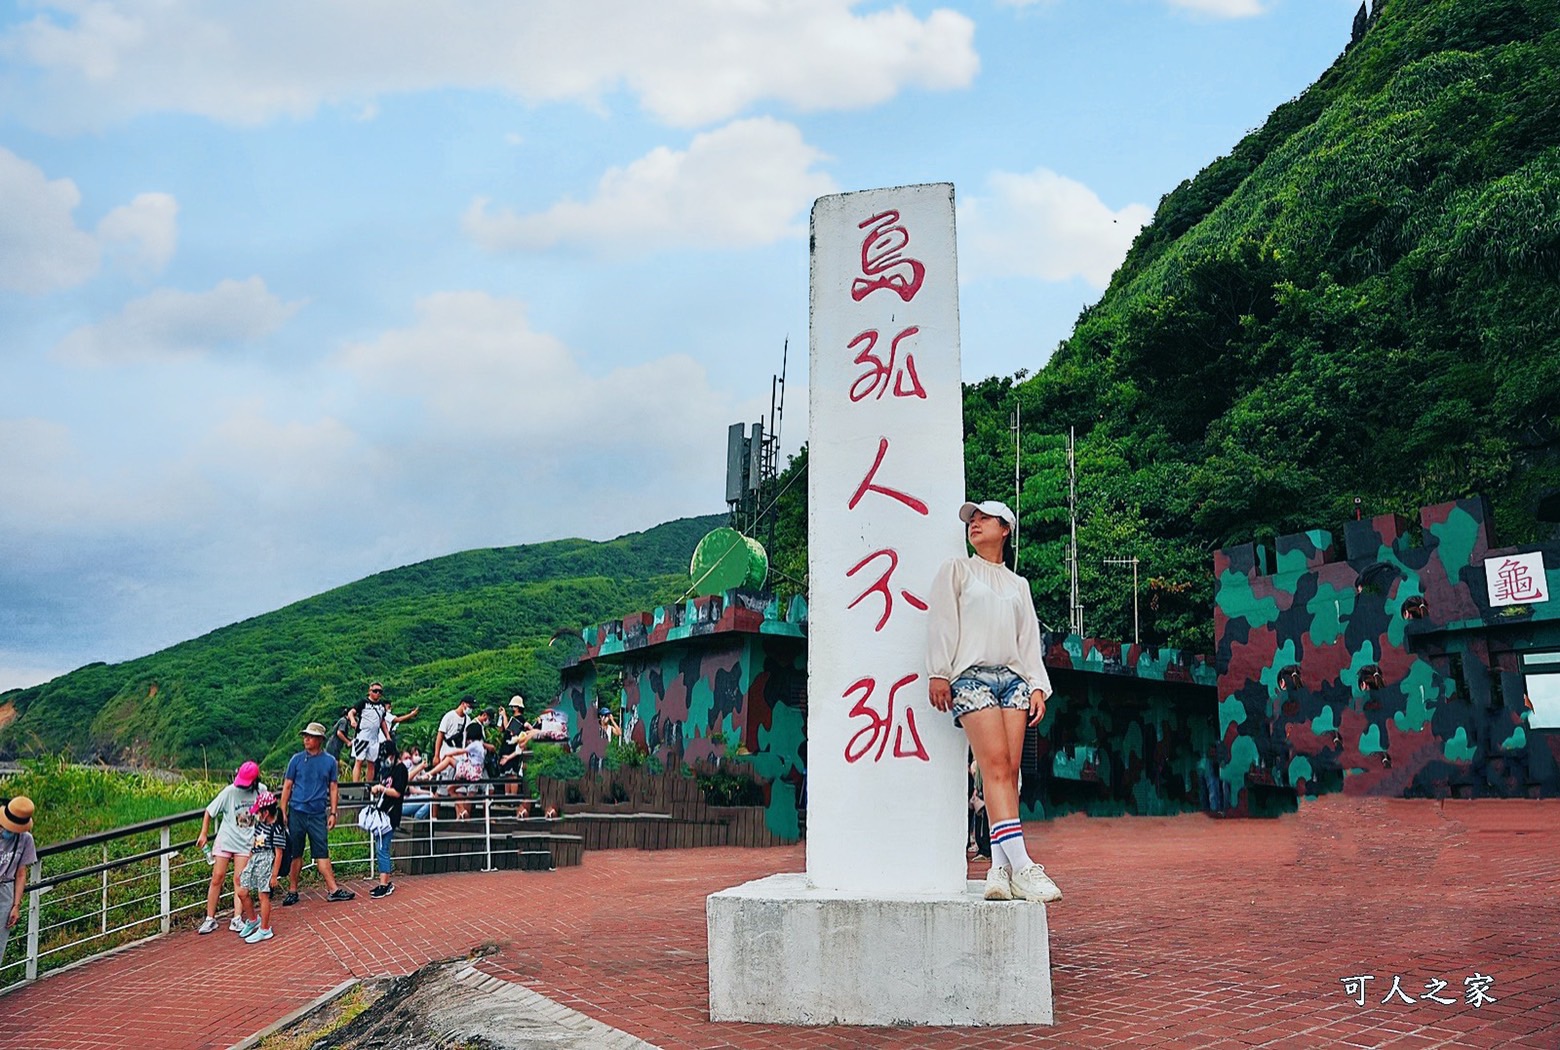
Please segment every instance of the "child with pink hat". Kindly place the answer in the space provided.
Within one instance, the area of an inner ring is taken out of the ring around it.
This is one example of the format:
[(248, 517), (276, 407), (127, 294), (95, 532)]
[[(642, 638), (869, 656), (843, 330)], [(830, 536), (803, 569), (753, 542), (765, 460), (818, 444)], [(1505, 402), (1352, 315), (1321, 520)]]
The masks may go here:
[(255, 817), (251, 810), (260, 793), (267, 789), (261, 781), (258, 763), (246, 761), (238, 769), (231, 784), (224, 787), (206, 808), (196, 845), (205, 850), (213, 819), (217, 821), (216, 836), (209, 854), (213, 867), (208, 891), (206, 917), (197, 932), (207, 935), (218, 928), (216, 915), (228, 867), (233, 866), (235, 910), (228, 929), (238, 933), (252, 917), (252, 906), (247, 894), (239, 891), (239, 880), (251, 854)]

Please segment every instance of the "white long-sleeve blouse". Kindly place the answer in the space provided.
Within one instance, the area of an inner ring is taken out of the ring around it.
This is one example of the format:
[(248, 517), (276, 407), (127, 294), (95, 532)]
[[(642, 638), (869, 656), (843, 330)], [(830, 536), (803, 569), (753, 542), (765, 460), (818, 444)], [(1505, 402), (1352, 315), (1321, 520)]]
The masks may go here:
[(1029, 582), (1003, 565), (975, 556), (949, 559), (935, 575), (928, 601), (927, 676), (952, 680), (972, 666), (1006, 666), (1048, 697), (1053, 691), (1042, 657), (1039, 626)]

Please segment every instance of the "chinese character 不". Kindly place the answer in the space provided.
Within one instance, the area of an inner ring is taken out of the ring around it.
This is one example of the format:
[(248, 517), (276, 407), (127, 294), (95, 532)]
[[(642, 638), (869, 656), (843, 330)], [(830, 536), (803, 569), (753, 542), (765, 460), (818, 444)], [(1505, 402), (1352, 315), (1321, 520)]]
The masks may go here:
[(1354, 998), (1357, 1005), (1363, 1006), (1366, 992), (1365, 983), (1374, 979), (1374, 975), (1361, 975), (1357, 976), (1341, 978), (1346, 994)]
[[(878, 762), (884, 758), (894, 720), (894, 697), (900, 689), (916, 681), (921, 676), (913, 673), (900, 678), (889, 690), (886, 712), (880, 713), (868, 704), (877, 685), (876, 678), (865, 677), (852, 684), (844, 693), (847, 698), (854, 692), (862, 693), (851, 709), (850, 718), (866, 717), (870, 723), (857, 731), (846, 744), (844, 755), (848, 763), (854, 764), (877, 747), (871, 761)], [(919, 736), (911, 706), (907, 703), (903, 708), (905, 725), (897, 727), (893, 735), (893, 758), (915, 758), (924, 762), (931, 760)], [(905, 728), (914, 747), (905, 747)]]
[(879, 401), (890, 386), (891, 378), (895, 397), (918, 397), (924, 400), (927, 396), (917, 373), (913, 354), (906, 350), (903, 364), (895, 375), (895, 362), (901, 341), (919, 333), (919, 326), (910, 326), (898, 333), (891, 342), (887, 364), (874, 352), (879, 336), (877, 329), (867, 329), (850, 342), (849, 348), (854, 349), (865, 341), (866, 345), (855, 358), (853, 363), (870, 367), (852, 383), (849, 395), (851, 402), (858, 402), (875, 393)]
[(1399, 998), (1403, 1003), (1411, 1005), (1416, 1001), (1402, 990), (1400, 975), (1394, 975), (1391, 988), (1382, 1002), (1384, 1004), (1389, 1001), (1395, 996)]
[(1493, 984), (1493, 977), (1481, 975), (1476, 971), (1472, 976), (1465, 978), (1464, 983), (1467, 988), (1465, 995), (1467, 1003), (1477, 1009), (1485, 1003), (1499, 1001), (1488, 994), (1488, 990)]
[[(853, 576), (870, 562), (885, 555), (889, 560), (888, 566), (880, 577), (849, 604), (848, 608), (853, 608), (870, 594), (877, 592), (882, 596), (884, 605), (881, 615), (873, 629), (880, 632), (889, 619), (893, 608), (893, 597), (890, 589), (889, 578), (898, 565), (898, 553), (891, 549), (881, 549), (868, 555), (847, 571), (846, 576)], [(909, 604), (921, 611), (927, 611), (928, 605), (924, 600), (905, 589), (901, 589), (900, 593)]]

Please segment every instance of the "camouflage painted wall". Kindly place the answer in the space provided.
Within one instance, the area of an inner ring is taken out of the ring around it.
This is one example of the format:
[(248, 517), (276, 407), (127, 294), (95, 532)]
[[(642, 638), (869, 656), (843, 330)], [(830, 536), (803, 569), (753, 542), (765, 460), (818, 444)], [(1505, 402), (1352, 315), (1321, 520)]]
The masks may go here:
[(1101, 815), (1170, 813), (1203, 807), (1206, 788), (1203, 776), (1209, 752), (1216, 742), (1215, 669), (1206, 657), (1097, 639), (1044, 634), (1045, 660), (1055, 692), (1039, 727), (1026, 741), (1021, 792), (1024, 819), (1043, 819), (1075, 810)]
[(806, 696), (805, 685), (805, 602), (793, 599), (783, 620), (776, 597), (762, 592), (734, 590), (630, 616), (583, 632), (586, 648), (576, 663), (564, 670), (558, 706), (569, 716), (572, 749), (596, 769), (606, 757), (607, 740), (595, 717), (603, 682), (608, 682), (606, 702), (622, 716), (625, 735), (668, 768), (704, 768), (718, 760), (725, 769), (748, 768), (766, 789), (766, 824), (774, 834), (791, 840), (800, 837), (804, 807)]
[(1494, 548), (1487, 502), (1475, 497), (1422, 509), (1417, 530), (1391, 514), (1347, 523), (1341, 553), (1329, 532), (1318, 530), (1277, 539), (1271, 571), (1267, 550), (1250, 544), (1215, 552), (1215, 631), (1218, 680), (1221, 780), (1239, 812), (1261, 811), (1281, 793), (1315, 794), (1341, 788), (1349, 793), (1411, 797), (1546, 797), (1560, 795), (1560, 732), (1531, 729), (1521, 664), (1523, 652), (1560, 648), (1560, 601), (1491, 609), (1486, 586), (1484, 558), (1542, 550), (1550, 591), (1560, 582), (1560, 547)]
[[(624, 712), (626, 735), (667, 766), (703, 766), (715, 759), (747, 766), (768, 788), (767, 822), (772, 832), (790, 839), (800, 835), (805, 807), (805, 736), (806, 728), (805, 605), (796, 601), (783, 621), (772, 595), (735, 591), (629, 617), (584, 631), (585, 653), (565, 672), (558, 706), (570, 717), (572, 748), (595, 768), (606, 756), (606, 738), (593, 716), (605, 681), (609, 705)], [(1077, 810), (1103, 814), (1176, 812), (1204, 805), (1206, 760), (1217, 738), (1215, 672), (1210, 658), (1095, 639), (1045, 635), (1045, 657), (1056, 691), (1038, 733), (1031, 733), (1026, 754), (1023, 799), (1026, 819), (1041, 819)]]

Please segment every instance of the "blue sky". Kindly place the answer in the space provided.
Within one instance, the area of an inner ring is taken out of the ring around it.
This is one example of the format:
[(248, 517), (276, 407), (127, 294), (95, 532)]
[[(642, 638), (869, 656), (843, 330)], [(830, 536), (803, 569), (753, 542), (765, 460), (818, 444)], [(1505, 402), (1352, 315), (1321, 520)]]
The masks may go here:
[(1103, 286), (1159, 200), (1315, 80), (1345, 45), (1356, 0), (995, 0), (891, 4), (842, 0), (443, 0), (437, 3), (0, 0), (0, 689), (35, 684), (88, 662), (130, 658), (384, 569), (464, 549), (576, 536), (604, 539), (679, 516), (723, 511), (725, 427), (764, 414), (785, 339), (791, 343), (785, 446), (806, 438), (807, 213), (822, 193), (935, 180), (957, 185), (964, 376), (971, 380), (1038, 368)]

